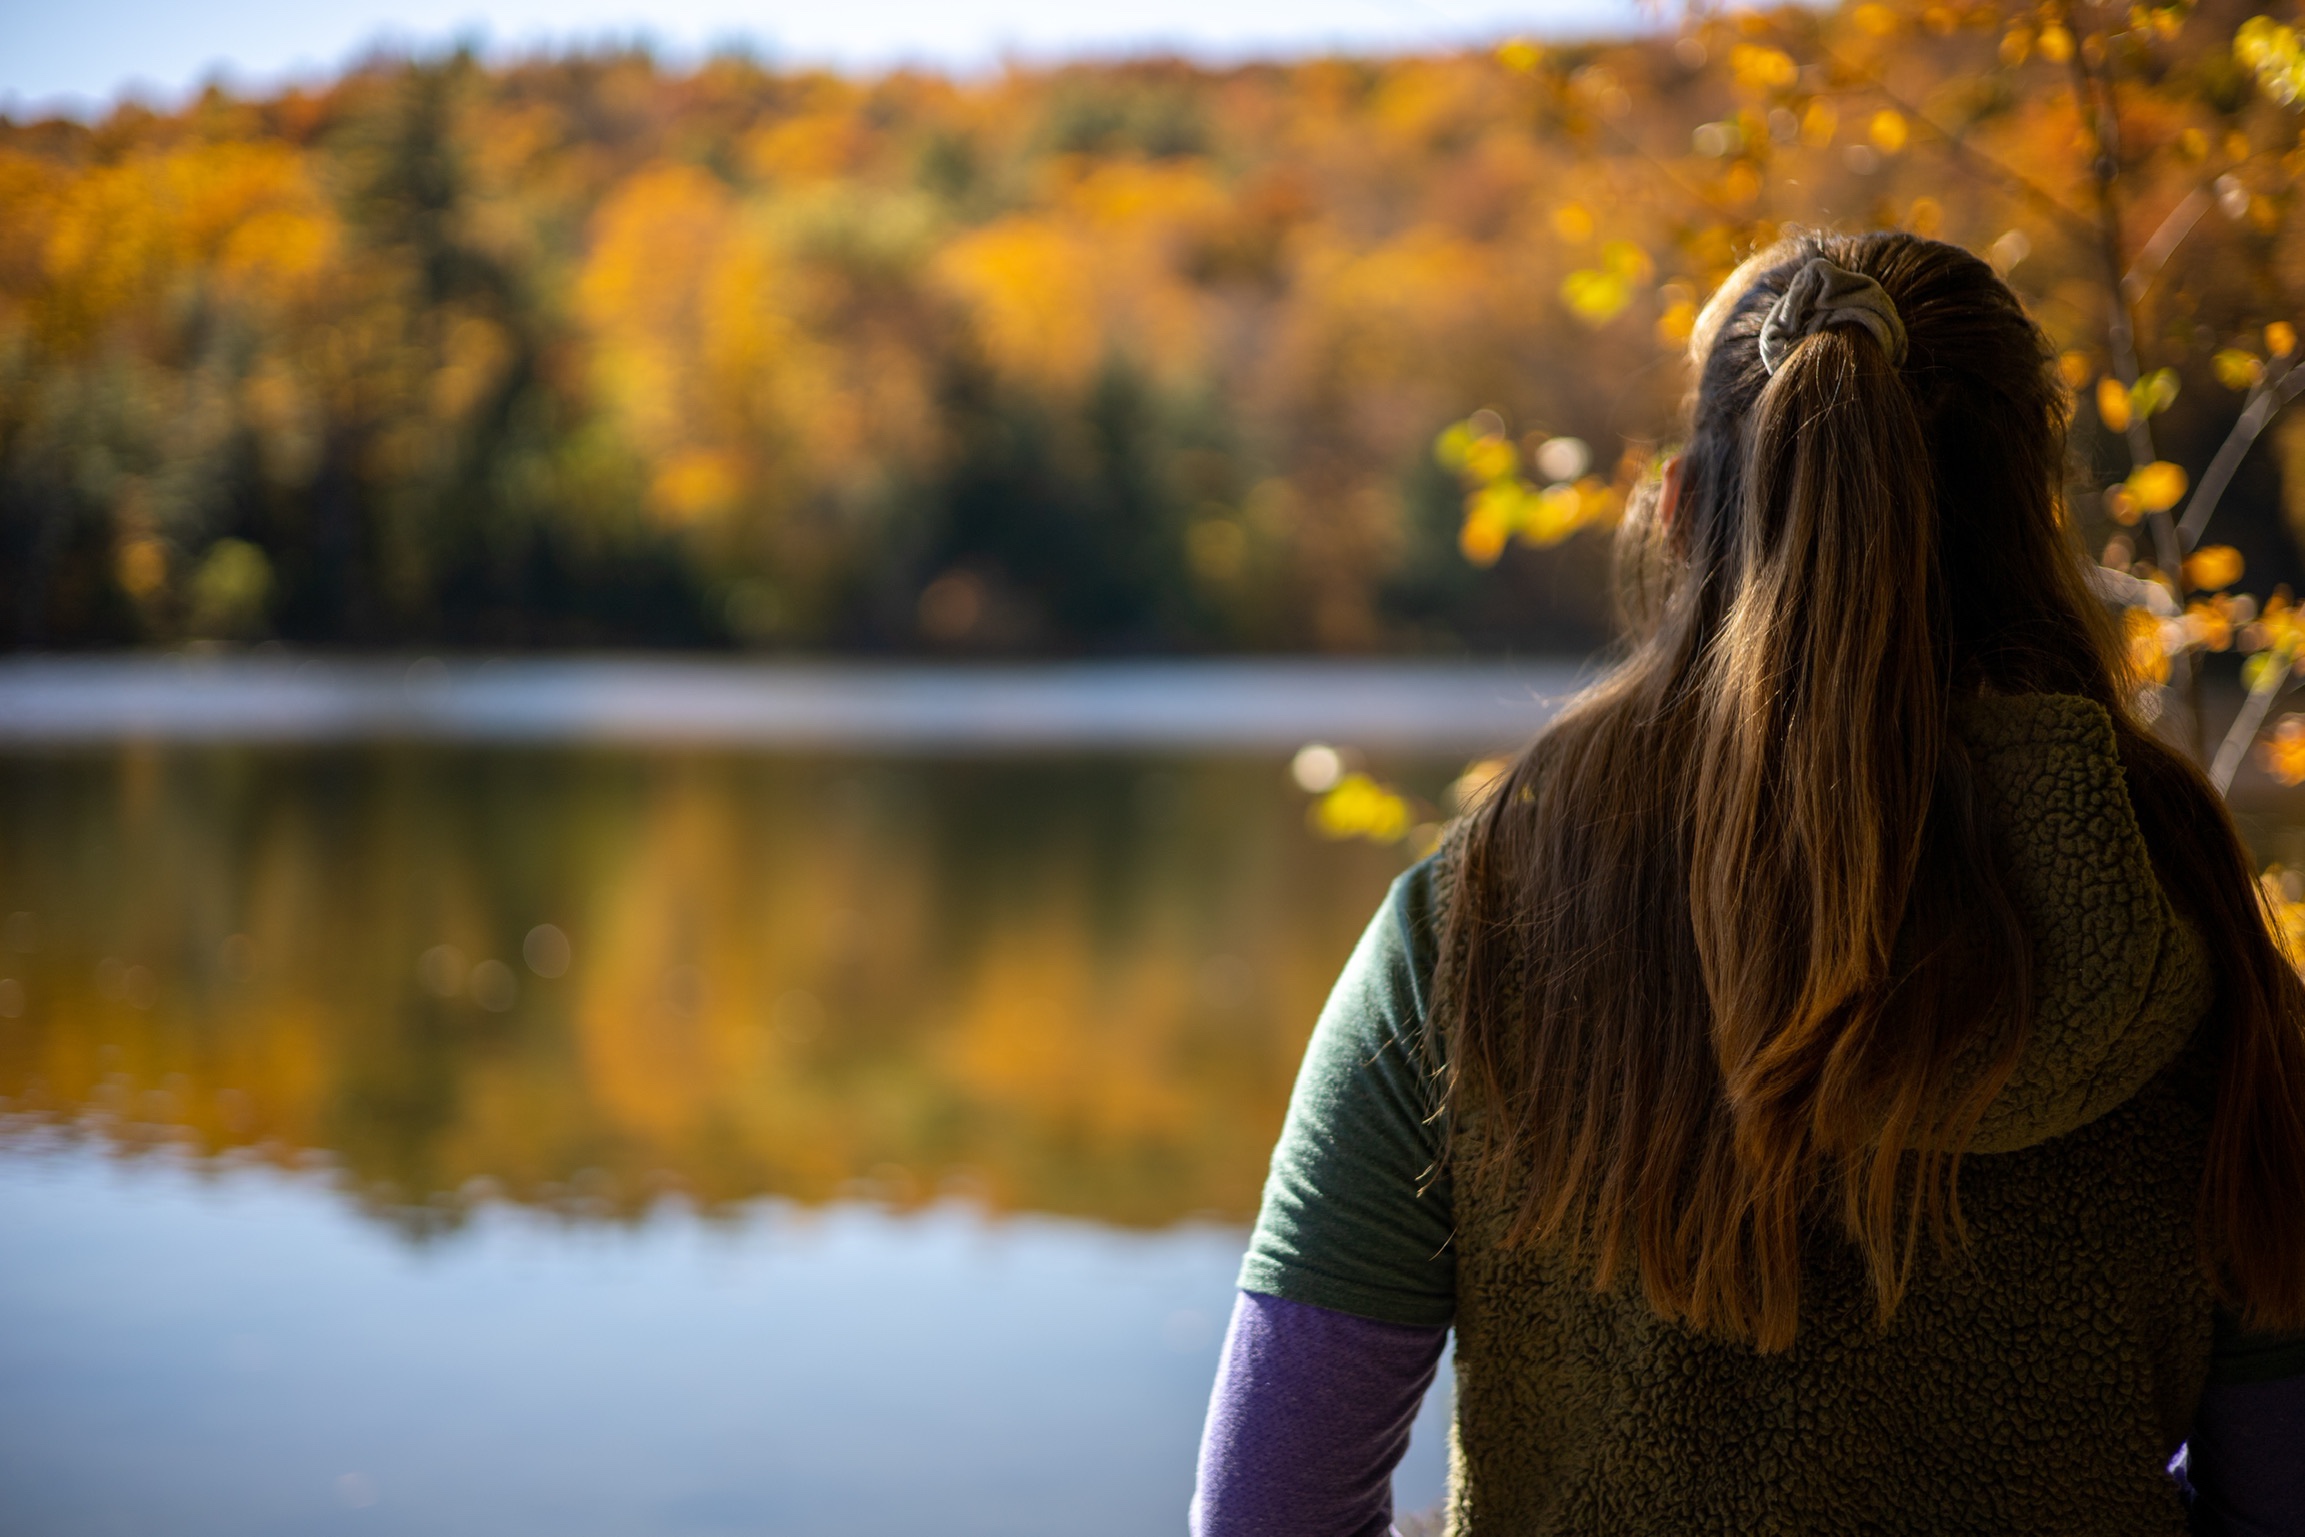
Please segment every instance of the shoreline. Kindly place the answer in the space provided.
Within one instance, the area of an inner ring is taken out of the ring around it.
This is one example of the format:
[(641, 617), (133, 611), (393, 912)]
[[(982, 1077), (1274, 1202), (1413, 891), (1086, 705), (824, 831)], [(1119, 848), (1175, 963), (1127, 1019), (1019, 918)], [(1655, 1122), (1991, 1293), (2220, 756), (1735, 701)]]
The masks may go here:
[(0, 659), (0, 749), (123, 742), (320, 743), (404, 740), (473, 743), (710, 745), (935, 752), (1084, 749), (1291, 750), (1312, 740), (1388, 750), (1487, 751), (1509, 747), (1534, 732), (1597, 667), (1581, 658), (1459, 662), (1261, 658), (984, 663), (753, 660), (632, 655), (466, 659), (173, 653), (20, 656)]

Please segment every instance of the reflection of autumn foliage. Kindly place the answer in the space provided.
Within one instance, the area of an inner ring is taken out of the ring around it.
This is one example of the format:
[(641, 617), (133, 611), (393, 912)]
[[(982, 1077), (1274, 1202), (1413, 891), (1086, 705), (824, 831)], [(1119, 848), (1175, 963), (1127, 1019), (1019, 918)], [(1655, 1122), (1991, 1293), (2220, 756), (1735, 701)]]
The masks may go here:
[[(12, 988), (0, 1027), (0, 1108), (41, 1122), (90, 1121), (126, 1149), (151, 1139), (286, 1160), (327, 1148), (350, 1188), (381, 1210), (424, 1224), (486, 1187), (575, 1210), (631, 1211), (667, 1188), (713, 1203), (775, 1193), (811, 1201), (859, 1193), (906, 1203), (960, 1190), (997, 1208), (1083, 1213), (1132, 1224), (1251, 1212), (1305, 1030), (1399, 858), (1390, 851), (1306, 840), (1293, 797), (1268, 764), (904, 766), (701, 758), (356, 755), (311, 761), (194, 753), (15, 764), (0, 799), (0, 968)], [(557, 953), (522, 941), (547, 919), (568, 937), (565, 975)]]

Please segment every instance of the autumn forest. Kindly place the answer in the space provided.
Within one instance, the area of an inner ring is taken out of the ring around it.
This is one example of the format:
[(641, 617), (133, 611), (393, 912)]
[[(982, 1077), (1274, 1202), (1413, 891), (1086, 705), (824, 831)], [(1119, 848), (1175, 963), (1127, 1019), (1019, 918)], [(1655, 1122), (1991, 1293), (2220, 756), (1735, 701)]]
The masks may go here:
[[(2141, 7), (2108, 33), (2044, 7), (1941, 4), (1747, 12), (1628, 41), (1208, 69), (1167, 61), (848, 79), (726, 55), (677, 71), (638, 52), (489, 63), (460, 52), (366, 61), (322, 86), (244, 100), (215, 89), (175, 111), (120, 105), (100, 121), (0, 122), (0, 637), (17, 648), (197, 642), (470, 647), (657, 645), (948, 654), (1585, 649), (1608, 630), (1603, 523), (1671, 431), (1694, 310), (1737, 260), (1789, 222), (1898, 225), (1985, 251), (2036, 308), (2077, 390), (2075, 522), (2092, 551), (2137, 520), (2112, 451), (2133, 414), (2154, 417), (2165, 459), (2198, 466), (2223, 437), (2244, 391), (2284, 364), (2277, 327), (2305, 279), (2290, 59), (2235, 53), (2239, 12)], [(2079, 96), (2102, 77), (2122, 127), (2113, 226), (2134, 253), (2203, 199), (2135, 303), (2145, 382), (2108, 396), (2099, 153)], [(2305, 438), (2277, 423), (2233, 479), (2217, 535), (2260, 591), (2297, 577), (2292, 521), (2305, 515)], [(1482, 443), (1530, 476), (1526, 503), (1467, 503)]]

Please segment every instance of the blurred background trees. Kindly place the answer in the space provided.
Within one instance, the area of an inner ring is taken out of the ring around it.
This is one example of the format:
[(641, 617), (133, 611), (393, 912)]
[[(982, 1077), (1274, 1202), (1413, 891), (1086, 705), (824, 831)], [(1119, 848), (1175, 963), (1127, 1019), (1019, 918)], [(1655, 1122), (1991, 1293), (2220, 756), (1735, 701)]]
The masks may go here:
[[(2075, 523), (2135, 598), (2140, 664), (2183, 674), (2217, 644), (2280, 649), (2264, 620), (2305, 535), (2305, 439), (2283, 418), (2297, 306), (2298, 41), (2285, 20), (2227, 8), (1900, 3), (1701, 16), (1671, 36), (1489, 53), (1206, 69), (1161, 62), (1014, 70), (979, 80), (783, 72), (734, 54), (676, 73), (635, 52), (485, 66), (464, 55), (369, 62), (322, 89), (0, 128), (0, 633), (16, 646), (278, 639), (328, 645), (704, 645), (973, 653), (1585, 649), (1607, 633), (1604, 525), (1671, 428), (1694, 310), (1737, 259), (1789, 222), (1899, 225), (1988, 252), (2053, 333), (2078, 396)], [(2218, 489), (2215, 531), (2182, 529), (2238, 416), (2260, 417)]]
[[(2305, 654), (2305, 628), (2289, 591), (2305, 529), (2305, 423), (2280, 420), (2305, 383), (2298, 337), (2297, 195), (2305, 42), (2288, 21), (2229, 5), (1871, 0), (1834, 11), (1747, 12), (1693, 20), (1672, 45), (1677, 62), (1719, 77), (1718, 115), (1691, 128), (1690, 147), (1710, 169), (1690, 177), (1660, 156), (1652, 168), (1713, 215), (1677, 241), (1682, 254), (1750, 251), (1788, 222), (1897, 225), (1978, 249), (2021, 291), (2054, 340), (2077, 410), (2064, 514), (2092, 553), (2099, 592), (2122, 609), (2139, 707), (2229, 787)], [(1512, 541), (1543, 547), (1613, 513), (1570, 468), (1547, 469), (1560, 443), (1514, 445), (1497, 413), (1484, 411), (1442, 433), (1435, 452), (1464, 482), (1462, 548), (1478, 562)], [(1622, 242), (1563, 284), (1562, 299), (1596, 321), (1631, 303), (1648, 274), (1646, 252)], [(1529, 45), (1506, 45), (1498, 60), (1528, 76), (1541, 105), (1577, 100), (1577, 80)], [(2305, 714), (2273, 723), (2260, 760), (2284, 784), (2305, 783)], [(2215, 655), (2240, 652), (2241, 708), (2214, 722), (2201, 682)], [(1718, 270), (1677, 285), (1659, 331), (1687, 335), (1686, 295), (1710, 289)], [(1634, 120), (1641, 93), (1600, 94), (1582, 93), (1602, 108), (1586, 131), (1608, 134), (1607, 118)], [(2276, 898), (2293, 915), (2304, 892), (2290, 877)], [(2269, 596), (2240, 590), (2245, 573), (2272, 579)]]

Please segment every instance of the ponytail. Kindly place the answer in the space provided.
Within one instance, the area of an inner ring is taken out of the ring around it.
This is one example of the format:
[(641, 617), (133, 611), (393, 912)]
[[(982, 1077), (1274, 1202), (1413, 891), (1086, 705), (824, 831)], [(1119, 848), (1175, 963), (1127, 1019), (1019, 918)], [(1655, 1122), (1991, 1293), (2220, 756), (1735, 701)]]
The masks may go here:
[(1765, 1349), (1791, 1343), (1803, 1221), (1824, 1158), (1863, 1160), (1866, 1174), (1844, 1179), (1845, 1214), (1868, 1256), (1884, 1311), (1900, 1294), (1910, 1255), (1898, 1235), (1901, 1157), (1930, 1114), (1928, 1074), (1899, 1075), (1910, 1053), (1885, 1021), (1893, 953), (1920, 869), (1947, 735), (1947, 691), (1939, 622), (1936, 515), (1927, 444), (1910, 394), (1876, 333), (1837, 324), (1794, 344), (1762, 392), (1752, 421), (1738, 581), (1696, 680), (1703, 751), (1689, 807), (1689, 903), (1731, 1130), (1733, 1199), (1718, 1216), (1740, 1222), (1759, 1289), (1748, 1303), (1741, 1282), (1692, 1299), (1692, 1311), (1754, 1332)]

